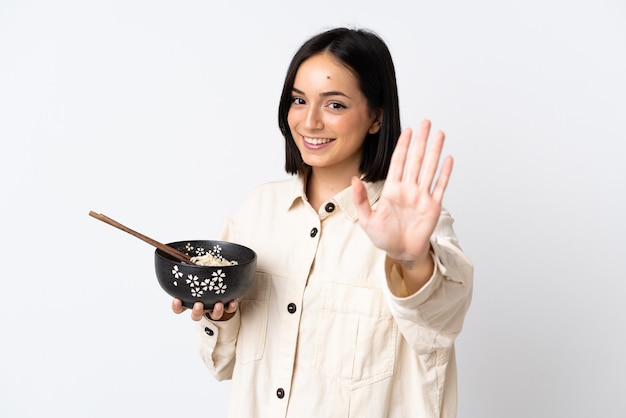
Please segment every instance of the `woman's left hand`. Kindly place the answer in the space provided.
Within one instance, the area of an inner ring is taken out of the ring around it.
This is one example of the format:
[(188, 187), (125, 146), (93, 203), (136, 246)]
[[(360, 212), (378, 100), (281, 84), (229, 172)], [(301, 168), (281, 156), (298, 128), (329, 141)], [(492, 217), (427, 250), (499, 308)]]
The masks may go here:
[(358, 213), (360, 224), (375, 246), (386, 252), (388, 256), (404, 265), (423, 262), (429, 258), (430, 238), (437, 224), (441, 212), (443, 195), (448, 183), (454, 160), (449, 156), (444, 159), (438, 177), (435, 181), (444, 141), (444, 133), (440, 131), (435, 134), (428, 155), (426, 151), (431, 125), (430, 121), (426, 120), (421, 123), (417, 132), (415, 145), (409, 151), (412, 133), (410, 128), (404, 130), (400, 136), (391, 159), (388, 175), (380, 198), (374, 210), (370, 207), (366, 190), (362, 182), (356, 177), (352, 179), (353, 197)]

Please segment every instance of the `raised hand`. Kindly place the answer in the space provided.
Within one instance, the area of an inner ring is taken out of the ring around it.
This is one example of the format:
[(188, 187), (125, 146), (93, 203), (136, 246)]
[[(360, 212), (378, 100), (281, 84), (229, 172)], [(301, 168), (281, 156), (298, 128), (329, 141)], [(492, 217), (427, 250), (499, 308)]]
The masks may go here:
[(424, 120), (417, 131), (414, 146), (410, 148), (412, 133), (410, 128), (402, 131), (391, 159), (388, 175), (380, 198), (374, 210), (370, 207), (364, 185), (357, 177), (352, 179), (354, 202), (358, 212), (360, 224), (375, 246), (386, 252), (390, 258), (398, 261), (405, 267), (410, 267), (416, 263), (422, 263), (429, 260), (430, 239), (440, 215), (443, 196), (449, 180), (453, 164), (452, 157), (448, 156), (443, 161), (438, 178), (435, 180), (443, 146), (444, 134), (440, 131), (435, 134), (427, 156), (426, 151), (431, 125), (430, 121)]

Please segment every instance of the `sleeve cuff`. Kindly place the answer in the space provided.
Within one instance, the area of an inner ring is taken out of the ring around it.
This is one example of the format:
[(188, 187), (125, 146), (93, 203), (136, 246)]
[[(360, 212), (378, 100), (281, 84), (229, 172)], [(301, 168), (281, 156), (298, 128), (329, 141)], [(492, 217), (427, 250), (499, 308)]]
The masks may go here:
[(202, 341), (209, 347), (214, 347), (218, 342), (223, 343), (228, 343), (236, 340), (238, 333), (240, 321), (240, 314), (238, 309), (233, 317), (225, 321), (214, 321), (209, 319), (205, 316), (198, 322), (198, 326)]
[(405, 289), (404, 280), (399, 265), (386, 256), (385, 265), (385, 273), (387, 281), (387, 285), (388, 295), (393, 302), (399, 306), (409, 309), (415, 308), (428, 299), (441, 280), (443, 272), (445, 272), (445, 268), (441, 263), (435, 252), (431, 250), (430, 254), (433, 259), (434, 265), (433, 274), (420, 290), (412, 294), (405, 297), (397, 296), (393, 293), (392, 289)]

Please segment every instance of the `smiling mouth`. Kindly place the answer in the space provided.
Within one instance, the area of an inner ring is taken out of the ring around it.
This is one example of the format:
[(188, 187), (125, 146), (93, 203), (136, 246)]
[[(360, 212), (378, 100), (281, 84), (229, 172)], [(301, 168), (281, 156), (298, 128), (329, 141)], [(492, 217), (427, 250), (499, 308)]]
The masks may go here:
[(315, 138), (304, 136), (302, 136), (303, 140), (308, 144), (313, 145), (321, 145), (329, 143), (335, 140), (331, 138)]

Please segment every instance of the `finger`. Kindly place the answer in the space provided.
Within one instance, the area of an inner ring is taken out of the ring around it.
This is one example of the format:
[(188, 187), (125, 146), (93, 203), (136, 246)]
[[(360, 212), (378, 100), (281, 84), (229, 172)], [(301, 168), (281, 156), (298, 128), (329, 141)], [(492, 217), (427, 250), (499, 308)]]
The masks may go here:
[(387, 176), (387, 180), (400, 181), (402, 180), (404, 172), (406, 159), (412, 134), (411, 128), (407, 128), (400, 135), (391, 158), (390, 165)]
[(427, 119), (421, 123), (416, 135), (416, 140), (412, 148), (410, 157), (406, 171), (405, 179), (410, 182), (416, 183), (420, 180), (420, 173), (426, 149), (428, 138), (430, 132), (431, 122)]
[(171, 306), (172, 310), (174, 313), (179, 314), (185, 311), (187, 309), (182, 305), (182, 301), (181, 300), (177, 298), (173, 298)]
[(432, 195), (436, 202), (442, 202), (444, 193), (448, 185), (452, 170), (453, 166), (453, 157), (449, 156), (444, 159), (439, 176)]
[(371, 214), (371, 208), (365, 187), (363, 183), (357, 176), (352, 178), (353, 196), (353, 202), (357, 211), (357, 215), (360, 222), (367, 223)]
[(445, 137), (444, 133), (442, 131), (438, 131), (435, 135), (429, 154), (425, 162), (419, 183), (430, 192), (437, 170)]
[(237, 308), (238, 308), (238, 304), (237, 300), (233, 300), (232, 302), (231, 300), (223, 312), (227, 313), (232, 313), (236, 312)]
[(202, 302), (195, 302), (192, 309), (191, 314), (191, 316), (192, 320), (197, 321), (201, 320), (204, 315), (205, 311), (204, 310), (204, 306)]
[(212, 310), (209, 311), (210, 318), (213, 320), (217, 321), (221, 319), (224, 314), (224, 307), (223, 303), (219, 302), (216, 302)]

